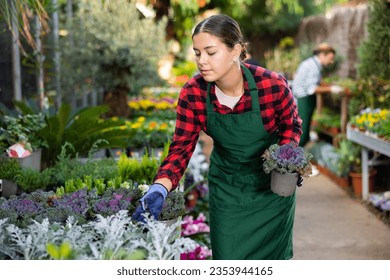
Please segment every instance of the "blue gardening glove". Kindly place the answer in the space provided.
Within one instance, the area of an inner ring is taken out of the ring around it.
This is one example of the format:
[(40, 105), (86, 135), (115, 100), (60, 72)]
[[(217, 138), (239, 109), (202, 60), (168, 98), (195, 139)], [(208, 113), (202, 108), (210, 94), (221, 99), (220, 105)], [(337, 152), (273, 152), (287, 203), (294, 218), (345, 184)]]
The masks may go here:
[(303, 178), (300, 174), (298, 177), (297, 183), (297, 187), (301, 187), (303, 184)]
[(163, 204), (166, 197), (168, 193), (167, 189), (161, 184), (155, 182), (149, 189), (145, 195), (140, 199), (140, 205), (136, 209), (133, 215), (132, 214), (132, 219), (137, 220), (135, 221), (146, 223), (143, 215), (148, 210), (153, 216), (156, 221), (162, 210)]

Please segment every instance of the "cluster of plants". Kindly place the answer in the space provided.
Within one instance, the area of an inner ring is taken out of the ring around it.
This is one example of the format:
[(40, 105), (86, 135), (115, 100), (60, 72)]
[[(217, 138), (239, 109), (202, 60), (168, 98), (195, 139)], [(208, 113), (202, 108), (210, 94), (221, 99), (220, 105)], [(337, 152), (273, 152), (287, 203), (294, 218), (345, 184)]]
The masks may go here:
[[(42, 167), (45, 168), (54, 165), (63, 146), (67, 143), (71, 144), (73, 150), (68, 152), (71, 156), (82, 155), (86, 156), (91, 149), (118, 148), (125, 148), (129, 146), (129, 141), (134, 133), (130, 123), (125, 119), (115, 117), (109, 118), (104, 118), (104, 114), (109, 111), (108, 106), (104, 105), (89, 107), (73, 111), (70, 105), (65, 103), (60, 107), (58, 111), (49, 110), (43, 113), (38, 113), (34, 108), (23, 102), (14, 102), (21, 112), (19, 117), (4, 117), (0, 137), (0, 147), (3, 148), (21, 141), (34, 149), (38, 148), (42, 148)], [(13, 111), (0, 112), (4, 115), (12, 115)]]
[(159, 99), (153, 98), (144, 99), (142, 98), (136, 98), (132, 99), (128, 102), (129, 108), (135, 111), (134, 113), (141, 114), (144, 112), (159, 111), (171, 111), (176, 109), (177, 105), (177, 99), (175, 99), (167, 97), (162, 97), (164, 98), (157, 98)]
[(19, 114), (18, 116), (6, 115), (2, 116), (1, 122), (0, 133), (0, 153), (5, 151), (9, 147), (17, 143), (22, 144), (24, 148), (32, 152), (48, 145), (47, 140), (38, 133), (47, 125), (44, 119), (44, 113), (37, 113), (35, 114), (29, 114), (23, 115)]
[(165, 144), (169, 142), (173, 134), (174, 128), (174, 120), (168, 120), (157, 118), (147, 118), (143, 116), (139, 116), (131, 126), (135, 135), (129, 139), (129, 147), (137, 149), (143, 148), (142, 149), (146, 148), (150, 154), (152, 148), (162, 148)]
[(381, 210), (386, 211), (390, 211), (390, 191), (385, 191), (387, 192), (377, 193), (371, 194), (368, 199), (369, 202), (375, 207), (380, 209)]
[(268, 51), (264, 54), (265, 58), (265, 63), (267, 68), (282, 74), (288, 79), (292, 79), (295, 72), (303, 58), (310, 56), (309, 52), (308, 45), (302, 45), (302, 48), (297, 47), (293, 38), (291, 37), (284, 37), (274, 49)]
[(353, 117), (350, 122), (353, 126), (361, 130), (375, 134), (386, 139), (390, 139), (390, 109), (373, 109), (367, 108), (363, 110), (358, 114)]
[(180, 258), (183, 260), (199, 260), (210, 259), (212, 254), (209, 248), (210, 244), (209, 234), (210, 232), (210, 228), (206, 220), (206, 216), (202, 212), (195, 218), (191, 215), (185, 216), (182, 223), (181, 228), (181, 236), (189, 237), (197, 243), (195, 250), (181, 254)]
[[(62, 60), (62, 83), (67, 93), (72, 94), (76, 88), (82, 93), (84, 89), (101, 88), (106, 92), (115, 92), (123, 90), (124, 94), (135, 95), (145, 86), (164, 84), (157, 72), (159, 59), (168, 53), (168, 44), (165, 37), (166, 20), (162, 19), (158, 23), (152, 18), (142, 16), (134, 1), (121, 0), (100, 2), (80, 0), (75, 4), (77, 8), (72, 18), (63, 27), (70, 31), (74, 39), (72, 42), (65, 40), (60, 41), (63, 47)], [(117, 104), (122, 107), (127, 104)]]
[[(56, 223), (64, 224), (69, 216), (73, 216), (79, 224), (84, 224), (95, 219), (99, 215), (106, 217), (114, 214), (121, 210), (126, 210), (130, 218), (138, 204), (140, 199), (149, 186), (141, 187), (127, 187), (123, 184), (118, 188), (106, 188), (102, 193), (96, 188), (91, 188), (85, 187), (72, 192), (67, 193), (57, 190), (57, 192), (49, 191), (37, 191), (30, 193), (23, 193), (17, 196), (12, 196), (8, 199), (4, 198), (0, 198), (0, 219), (8, 218), (8, 222), (23, 228), (28, 227), (32, 220), (40, 222), (46, 219), (51, 223), (58, 222)], [(158, 220), (167, 220), (176, 219), (186, 214), (183, 195), (180, 191), (169, 192), (161, 214)]]
[(337, 171), (337, 175), (342, 177), (346, 177), (350, 172), (361, 173), (361, 146), (351, 141), (344, 138), (339, 141), (338, 147), (335, 148), (335, 152), (336, 152), (338, 156), (336, 165)]
[(109, 216), (96, 215), (96, 219), (81, 224), (72, 216), (67, 217), (64, 223), (51, 222), (46, 218), (41, 221), (30, 219), (30, 223), (25, 227), (20, 227), (12, 223), (8, 217), (0, 220), (0, 259), (8, 259), (41, 260), (50, 259), (61, 260), (66, 259), (89, 260), (138, 260), (142, 259), (155, 260), (163, 260), (176, 259), (181, 254), (193, 250), (196, 246), (195, 242), (188, 238), (178, 236), (177, 229), (180, 224), (180, 220), (170, 226), (146, 217), (146, 224), (140, 224), (134, 223), (126, 210), (121, 210)]
[(339, 130), (340, 126), (340, 114), (335, 112), (330, 109), (326, 107), (322, 109), (320, 113), (316, 112), (313, 115), (313, 120), (314, 126), (313, 124), (313, 129), (317, 131), (324, 131), (332, 129), (336, 129)]

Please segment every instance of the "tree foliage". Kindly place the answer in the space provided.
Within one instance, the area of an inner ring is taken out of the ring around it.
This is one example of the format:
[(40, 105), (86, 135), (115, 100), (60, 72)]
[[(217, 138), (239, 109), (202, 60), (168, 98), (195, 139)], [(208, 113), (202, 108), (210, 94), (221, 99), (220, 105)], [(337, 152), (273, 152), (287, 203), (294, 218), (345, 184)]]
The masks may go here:
[(166, 23), (164, 19), (156, 23), (150, 18), (143, 17), (136, 7), (135, 1), (120, 0), (112, 1), (91, 1), (81, 0), (72, 24), (73, 28), (69, 31), (73, 37), (73, 46), (67, 39), (63, 40), (63, 85), (70, 91), (87, 87), (96, 88), (101, 88), (106, 92), (118, 88), (122, 88), (134, 94), (140, 89), (145, 86), (155, 85), (160, 81), (157, 72), (159, 59), (166, 55), (168, 49), (165, 37), (165, 27)]
[(369, 20), (367, 25), (368, 31), (368, 38), (361, 45), (358, 50), (358, 53), (360, 60), (358, 67), (358, 73), (360, 77), (368, 77), (372, 75), (386, 79), (389, 79), (390, 75), (390, 21), (390, 4), (382, 0), (370, 0), (370, 7)]
[[(283, 37), (296, 31), (303, 17), (321, 13), (333, 5), (340, 3), (347, 2), (347, 0), (326, 0), (322, 1), (302, 0), (295, 1), (287, 0), (207, 0), (200, 1), (196, 0), (188, 0), (184, 1), (174, 0), (166, 0), (162, 1), (149, 1), (157, 12), (157, 14), (164, 14), (168, 17), (174, 31), (170, 31), (170, 36), (178, 40), (184, 48), (190, 44), (191, 35), (192, 29), (199, 20), (199, 16), (206, 11), (214, 9), (219, 12), (231, 16), (238, 21), (246, 38), (249, 39), (256, 37), (270, 36)], [(171, 9), (174, 13), (168, 13)]]

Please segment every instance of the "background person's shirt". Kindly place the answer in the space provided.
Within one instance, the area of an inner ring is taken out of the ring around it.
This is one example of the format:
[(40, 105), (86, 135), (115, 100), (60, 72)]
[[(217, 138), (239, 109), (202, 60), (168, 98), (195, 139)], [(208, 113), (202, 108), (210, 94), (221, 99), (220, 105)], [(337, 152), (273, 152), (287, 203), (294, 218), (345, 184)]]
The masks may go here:
[(300, 98), (308, 96), (314, 94), (316, 87), (320, 84), (321, 76), (322, 66), (317, 56), (313, 56), (308, 58), (301, 62), (295, 74), (294, 79), (292, 83), (292, 91), (295, 98)]
[[(201, 130), (207, 132), (206, 122), (207, 118), (206, 98), (207, 94), (207, 83), (199, 73), (192, 78), (185, 84), (180, 93), (177, 110), (176, 128), (168, 155), (161, 165), (154, 180), (161, 178), (168, 178), (172, 181), (173, 189), (176, 188), (179, 181), (184, 173), (199, 138), (199, 134)], [(260, 112), (265, 130), (270, 134), (278, 130), (279, 144), (284, 144), (292, 142), (299, 143), (299, 138), (302, 133), (301, 126), (302, 121), (298, 115), (297, 107), (291, 91), (284, 77), (276, 73), (261, 67), (245, 64), (249, 69), (252, 74), (258, 89), (258, 99), (260, 107)], [(214, 105), (215, 111), (221, 114), (238, 114), (250, 111), (252, 110), (251, 101), (251, 95), (248, 87), (248, 83), (243, 74), (245, 91), (238, 102), (233, 109), (219, 103), (215, 91), (215, 87), (211, 87), (210, 98), (210, 102)]]

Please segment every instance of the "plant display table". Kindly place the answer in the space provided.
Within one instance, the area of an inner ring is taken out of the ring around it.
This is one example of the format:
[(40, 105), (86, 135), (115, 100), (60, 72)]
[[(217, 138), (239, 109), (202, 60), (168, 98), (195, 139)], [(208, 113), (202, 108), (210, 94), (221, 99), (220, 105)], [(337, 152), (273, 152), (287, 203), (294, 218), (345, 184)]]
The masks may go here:
[(348, 139), (362, 146), (361, 156), (362, 158), (362, 165), (363, 187), (362, 198), (367, 200), (368, 196), (368, 190), (369, 184), (368, 180), (369, 170), (368, 172), (369, 165), (368, 150), (375, 151), (388, 157), (390, 157), (390, 142), (375, 136), (371, 134), (367, 134), (357, 129), (352, 127), (349, 123), (347, 126), (347, 139)]

